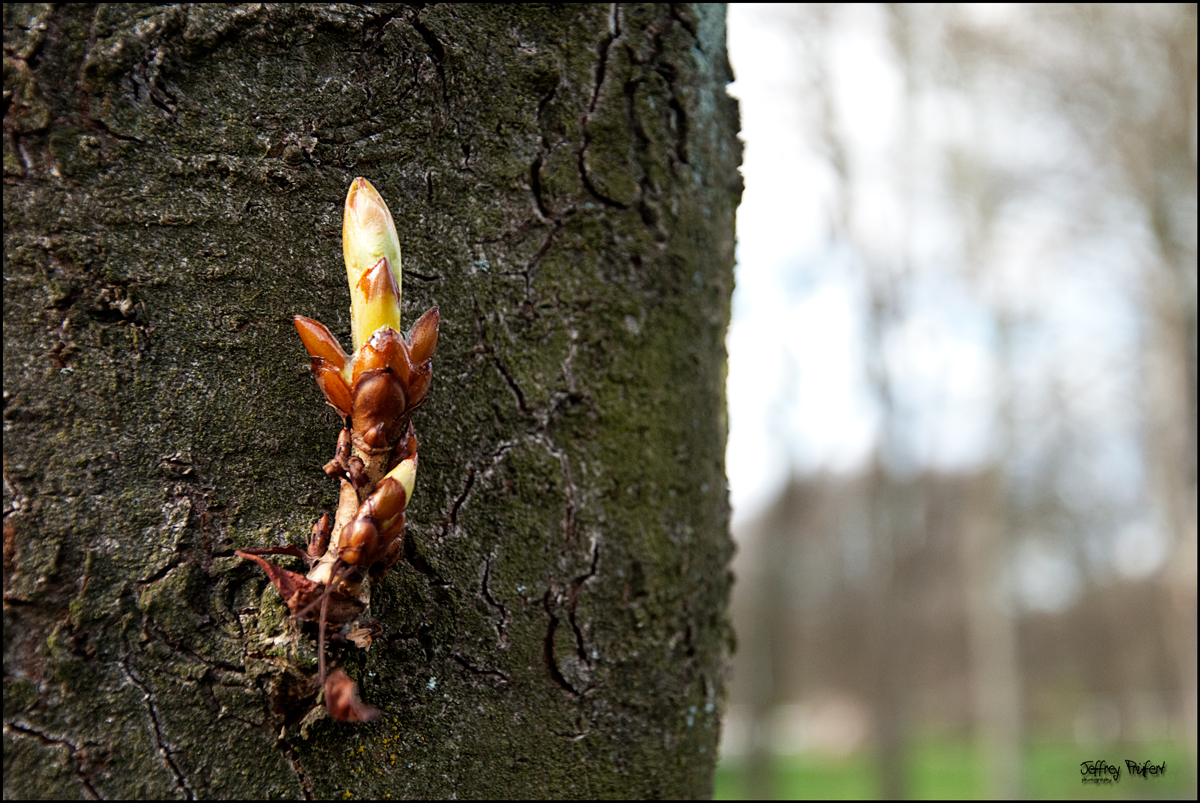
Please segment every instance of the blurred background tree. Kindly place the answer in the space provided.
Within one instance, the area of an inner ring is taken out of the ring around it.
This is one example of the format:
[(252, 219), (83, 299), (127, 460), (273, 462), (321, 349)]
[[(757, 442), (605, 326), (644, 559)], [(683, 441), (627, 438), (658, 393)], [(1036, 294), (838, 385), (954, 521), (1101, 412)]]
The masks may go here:
[(866, 756), (874, 791), (886, 797), (934, 794), (923, 745), (933, 738), (968, 745), (974, 793), (1002, 797), (1047, 794), (1038, 744), (1070, 746), (1049, 772), (1057, 783), (1078, 785), (1079, 760), (1098, 758), (1186, 756), (1156, 793), (1196, 791), (1196, 9), (1194, 5), (914, 6), (813, 6), (731, 9), (731, 52), (744, 119), (746, 192), (739, 216), (739, 273), (730, 338), (730, 473), (739, 551), (734, 607), (740, 642), (725, 745), (726, 767), (747, 769), (745, 790), (770, 794), (774, 754)]

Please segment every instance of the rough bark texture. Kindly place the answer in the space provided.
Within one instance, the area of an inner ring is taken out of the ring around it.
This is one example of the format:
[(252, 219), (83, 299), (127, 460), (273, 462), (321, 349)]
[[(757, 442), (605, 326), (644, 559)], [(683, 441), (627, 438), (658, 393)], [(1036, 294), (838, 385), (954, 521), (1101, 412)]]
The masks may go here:
[[(4, 792), (6, 797), (693, 796), (710, 794), (729, 643), (724, 381), (740, 150), (720, 6), (364, 7), (320, 5), (4, 7)], [(392, 207), (404, 251), (405, 320), (438, 303), (443, 318), (430, 399), (415, 417), (422, 455), (404, 559), (372, 596), (385, 635), (345, 664), (385, 720), (377, 726), (316, 721), (301, 731), (316, 655), (281, 655), (271, 640), (292, 625), (261, 571), (232, 550), (304, 539), (314, 519), (335, 507), (337, 484), (322, 474), (340, 423), (315, 386), (289, 317), (296, 312), (325, 321), (348, 344), (348, 294), (341, 258), (341, 204), (353, 176), (368, 176)]]

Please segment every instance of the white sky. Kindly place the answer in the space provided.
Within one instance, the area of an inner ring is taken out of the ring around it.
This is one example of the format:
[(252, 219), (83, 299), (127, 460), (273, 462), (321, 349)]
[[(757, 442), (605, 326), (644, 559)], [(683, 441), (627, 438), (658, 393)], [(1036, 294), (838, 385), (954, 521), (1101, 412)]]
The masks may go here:
[[(728, 44), (736, 80), (728, 89), (741, 104), (745, 189), (738, 213), (737, 281), (728, 343), (730, 362), (728, 389), (731, 428), (727, 459), (735, 521), (761, 510), (785, 483), (790, 470), (852, 469), (867, 458), (875, 438), (876, 413), (864, 372), (860, 289), (849, 285), (842, 270), (825, 268), (839, 257), (828, 245), (828, 206), (837, 181), (826, 161), (813, 152), (805, 137), (794, 77), (799, 74), (794, 31), (761, 6), (730, 4)], [(866, 65), (861, 72), (851, 71), (847, 93), (865, 99), (850, 111), (857, 129), (878, 132), (888, 126), (889, 104), (869, 102), (877, 94), (868, 82), (881, 71)], [(869, 46), (861, 48), (865, 65), (872, 64)], [(867, 85), (853, 86), (860, 77)]]
[[(985, 97), (940, 96), (916, 111), (914, 140), (904, 141), (905, 88), (886, 39), (885, 20), (879, 6), (830, 6), (837, 21), (806, 44), (823, 48), (838, 121), (854, 171), (850, 229), (857, 251), (831, 232), (841, 184), (816, 144), (813, 121), (803, 118), (802, 80), (814, 61), (784, 5), (728, 5), (728, 48), (736, 80), (728, 89), (740, 101), (745, 189), (737, 220), (737, 282), (728, 337), (730, 435), (726, 457), (735, 527), (765, 508), (793, 472), (851, 471), (863, 466), (874, 450), (881, 415), (866, 370), (868, 280), (909, 261), (914, 271), (901, 285), (903, 315), (886, 334), (881, 358), (891, 380), (901, 444), (884, 455), (901, 469), (971, 467), (995, 454), (999, 403), (996, 308), (1037, 322), (1015, 328), (1013, 392), (1019, 395), (1018, 420), (1066, 404), (1073, 425), (1108, 427), (1114, 434), (1086, 456), (1085, 481), (1137, 494), (1141, 482), (1135, 399), (1139, 321), (1127, 295), (1141, 258), (1128, 231), (1135, 223), (1114, 225), (1110, 242), (1067, 235), (1089, 190), (1073, 163), (1072, 141), (1059, 120), (1039, 118), (1000, 86)], [(945, 153), (954, 142), (965, 142), (1004, 171), (1049, 176), (1048, 189), (996, 217), (995, 244), (975, 277), (963, 268), (963, 208), (946, 184)], [(1039, 568), (1026, 588), (1032, 607), (1057, 607), (1043, 590), (1067, 587), (1054, 544), (1033, 539), (1021, 562)], [(1156, 549), (1151, 527), (1145, 523), (1114, 528), (1112, 550)], [(1034, 439), (1013, 448), (1014, 460), (1036, 460), (1047, 445)]]

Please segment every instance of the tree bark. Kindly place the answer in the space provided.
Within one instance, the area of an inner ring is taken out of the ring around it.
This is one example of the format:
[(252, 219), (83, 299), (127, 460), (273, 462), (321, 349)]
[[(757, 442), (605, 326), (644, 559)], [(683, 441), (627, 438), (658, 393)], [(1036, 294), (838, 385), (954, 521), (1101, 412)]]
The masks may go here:
[[(6, 797), (645, 797), (710, 795), (730, 640), (724, 385), (740, 154), (721, 6), (89, 6), (5, 5), (4, 232), (4, 792)], [(432, 391), (415, 417), (421, 460), (402, 561), (373, 592), (371, 612), (385, 629), (367, 652), (346, 654), (345, 666), (384, 721), (360, 726), (313, 718), (315, 653), (285, 654), (274, 646), (291, 625), (278, 594), (236, 548), (303, 542), (314, 520), (335, 507), (338, 484), (322, 473), (341, 424), (314, 384), (290, 315), (318, 318), (348, 344), (348, 298), (340, 246), (342, 201), (353, 177), (367, 176), (392, 207), (403, 250), (405, 323), (436, 302), (442, 321)]]

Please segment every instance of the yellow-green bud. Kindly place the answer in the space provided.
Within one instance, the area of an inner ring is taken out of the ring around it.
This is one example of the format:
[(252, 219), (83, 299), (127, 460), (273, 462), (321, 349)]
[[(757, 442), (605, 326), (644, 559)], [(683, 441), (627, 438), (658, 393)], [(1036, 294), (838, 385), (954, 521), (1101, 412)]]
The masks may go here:
[(415, 479), (417, 464), (417, 457), (415, 454), (403, 461), (390, 471), (387, 476), (398, 481), (404, 490), (406, 501), (411, 500), (415, 484)]
[[(390, 211), (378, 192), (366, 179), (359, 177), (353, 181), (346, 197), (343, 228), (343, 249), (352, 302), (351, 311), (353, 351), (357, 351), (380, 326), (389, 326), (400, 332), (401, 255), (397, 233)], [(387, 261), (380, 265), (381, 258)]]

